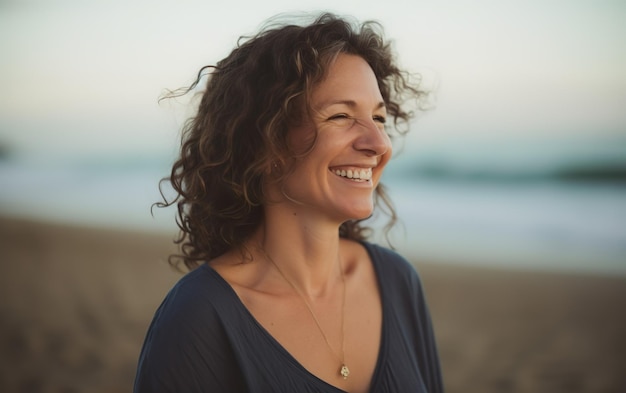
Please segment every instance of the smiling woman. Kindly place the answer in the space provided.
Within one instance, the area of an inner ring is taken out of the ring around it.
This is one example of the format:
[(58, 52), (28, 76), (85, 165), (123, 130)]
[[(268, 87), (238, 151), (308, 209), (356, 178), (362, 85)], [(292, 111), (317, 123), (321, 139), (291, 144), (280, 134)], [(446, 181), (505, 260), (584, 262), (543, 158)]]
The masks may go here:
[[(297, 202), (291, 209), (300, 210), (300, 218), (311, 212), (318, 220), (323, 215), (328, 215), (330, 225), (339, 226), (345, 221), (365, 219), (373, 213), (373, 191), (378, 184), (384, 168), (391, 155), (391, 142), (384, 128), (386, 114), (385, 105), (372, 69), (364, 59), (356, 55), (338, 54), (330, 65), (326, 77), (314, 88), (310, 103), (311, 109), (301, 124), (291, 130), (288, 135), (289, 145), (307, 152), (300, 158), (296, 159), (288, 177), (274, 193), (270, 190), (271, 200), (281, 200), (281, 192)], [(299, 146), (309, 140), (316, 140), (311, 149), (306, 142), (303, 150)], [(282, 204), (271, 204), (268, 208), (278, 207)]]
[(379, 179), (391, 155), (390, 135), (399, 132), (412, 115), (405, 103), (423, 94), (398, 67), (377, 23), (357, 24), (327, 13), (306, 24), (271, 25), (252, 38), (248, 38), (215, 66), (204, 67), (192, 89), (202, 80), (204, 71), (211, 71), (196, 116), (186, 124), (180, 156), (168, 178), (178, 194), (174, 200), (165, 200), (160, 206), (177, 205), (182, 255), (172, 257), (172, 263), (184, 263), (191, 271), (176, 284), (158, 310), (149, 329), (140, 358), (135, 385), (135, 392), (173, 391), (286, 392), (442, 392), (439, 363), (429, 315), (417, 272), (404, 258), (390, 250), (367, 242), (363, 221), (386, 199)]

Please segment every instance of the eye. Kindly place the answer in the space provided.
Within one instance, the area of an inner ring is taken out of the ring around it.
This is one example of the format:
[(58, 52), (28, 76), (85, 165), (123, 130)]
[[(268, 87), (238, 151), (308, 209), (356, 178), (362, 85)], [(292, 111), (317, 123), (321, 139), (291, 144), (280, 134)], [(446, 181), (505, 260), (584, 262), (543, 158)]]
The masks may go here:
[(375, 116), (373, 117), (374, 121), (378, 122), (382, 124), (385, 124), (386, 122), (386, 118), (383, 116)]
[(352, 118), (348, 115), (344, 113), (339, 113), (341, 114), (336, 114), (329, 117), (328, 120), (340, 120), (348, 119)]
[(327, 120), (336, 126), (343, 127), (349, 127), (355, 123), (356, 119), (348, 114), (344, 113), (339, 113), (331, 116)]

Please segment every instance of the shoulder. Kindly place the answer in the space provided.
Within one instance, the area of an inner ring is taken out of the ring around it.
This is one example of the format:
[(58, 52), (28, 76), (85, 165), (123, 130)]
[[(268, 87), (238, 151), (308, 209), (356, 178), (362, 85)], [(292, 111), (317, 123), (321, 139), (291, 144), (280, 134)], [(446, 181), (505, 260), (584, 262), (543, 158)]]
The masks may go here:
[(371, 262), (377, 270), (383, 269), (385, 273), (398, 274), (415, 273), (415, 269), (412, 264), (394, 250), (372, 243), (365, 241), (359, 241), (343, 239), (343, 247), (347, 249), (348, 260), (358, 260)]
[(382, 294), (385, 319), (387, 328), (403, 333), (396, 335), (388, 341), (389, 351), (396, 351), (401, 352), (407, 348), (414, 348), (414, 354), (422, 377), (429, 391), (442, 391), (441, 382), (441, 375), (432, 324), (420, 278), (416, 269), (408, 260), (393, 250), (374, 244), (364, 242), (363, 245), (369, 254), (377, 274)]
[(404, 257), (395, 251), (391, 249), (375, 244), (367, 242), (363, 242), (362, 244), (369, 254), (373, 266), (377, 275), (378, 281), (382, 288), (388, 295), (404, 299), (419, 300), (420, 302), (424, 295), (420, 276), (415, 266)]
[(135, 392), (152, 391), (202, 391), (196, 387), (209, 386), (224, 386), (236, 379), (236, 364), (223, 321), (228, 315), (224, 314), (224, 309), (234, 308), (228, 306), (229, 299), (224, 289), (209, 267), (204, 265), (188, 273), (171, 289), (156, 312), (147, 333), (140, 356), (135, 385)]
[(380, 245), (368, 242), (362, 242), (363, 247), (365, 248), (370, 255), (373, 261), (377, 261), (392, 264), (394, 267), (402, 269), (412, 268), (411, 264), (401, 255), (394, 250), (384, 247)]
[(227, 289), (213, 270), (206, 265), (202, 265), (182, 277), (169, 291), (155, 314), (154, 323), (159, 324), (170, 324), (176, 321), (183, 322), (189, 319), (196, 322), (204, 318), (210, 318), (214, 313), (217, 301), (223, 302), (229, 298), (223, 295)]
[(362, 245), (368, 253), (373, 264), (380, 275), (388, 275), (394, 277), (402, 277), (414, 279), (418, 279), (418, 274), (414, 265), (401, 255), (394, 250), (375, 244), (367, 242), (363, 242)]
[(173, 308), (181, 312), (203, 300), (209, 300), (211, 297), (211, 292), (215, 292), (214, 284), (214, 280), (209, 269), (204, 264), (184, 275), (170, 290), (167, 294), (160, 308)]

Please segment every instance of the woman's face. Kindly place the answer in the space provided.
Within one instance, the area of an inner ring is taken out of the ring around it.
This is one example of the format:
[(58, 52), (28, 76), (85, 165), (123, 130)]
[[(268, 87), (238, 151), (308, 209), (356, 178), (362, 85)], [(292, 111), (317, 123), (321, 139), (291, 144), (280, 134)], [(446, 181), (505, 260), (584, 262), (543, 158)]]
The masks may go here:
[(284, 193), (293, 200), (285, 203), (293, 203), (294, 208), (304, 212), (313, 212), (316, 216), (320, 214), (340, 224), (348, 219), (361, 219), (373, 214), (373, 192), (379, 181), (384, 167), (391, 157), (391, 144), (384, 127), (386, 109), (372, 69), (362, 57), (341, 53), (331, 65), (325, 79), (313, 90), (310, 106), (310, 114), (303, 124), (289, 131), (288, 142), (295, 151), (305, 151), (318, 133), (315, 145), (309, 153), (296, 160), (294, 171), (283, 183)]

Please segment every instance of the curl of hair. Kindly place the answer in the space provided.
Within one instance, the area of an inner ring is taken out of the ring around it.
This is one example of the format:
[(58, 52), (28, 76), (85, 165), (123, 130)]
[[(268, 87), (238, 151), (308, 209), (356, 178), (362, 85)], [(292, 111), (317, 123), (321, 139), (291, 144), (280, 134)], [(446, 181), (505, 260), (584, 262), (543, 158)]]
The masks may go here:
[[(390, 136), (406, 133), (414, 111), (404, 108), (412, 101), (418, 104), (425, 94), (412, 81), (410, 75), (397, 67), (390, 43), (385, 41), (381, 25), (371, 21), (358, 24), (325, 12), (307, 25), (288, 24), (268, 25), (254, 37), (242, 37), (233, 51), (214, 66), (203, 67), (192, 85), (181, 92), (171, 93), (170, 97), (186, 94), (196, 87), (208, 71), (208, 80), (195, 116), (189, 119), (183, 127), (180, 155), (173, 165), (170, 176), (160, 181), (170, 183), (177, 194), (174, 198), (156, 203), (157, 207), (177, 206), (177, 222), (181, 235), (175, 240), (183, 254), (170, 256), (170, 263), (176, 266), (182, 261), (189, 270), (232, 249), (241, 248), (263, 220), (263, 205), (268, 202), (263, 186), (268, 179), (267, 174), (275, 163), (286, 169), (270, 181), (280, 182), (288, 175), (294, 156), (287, 143), (287, 131), (300, 120), (313, 88), (323, 79), (330, 64), (341, 53), (357, 55), (365, 59), (374, 72), (391, 122), (386, 128)], [(340, 225), (339, 236), (364, 241), (372, 230), (363, 225), (363, 220), (350, 220)], [(388, 229), (394, 224), (397, 216), (382, 186), (376, 188), (375, 205), (382, 205), (390, 217)]]

